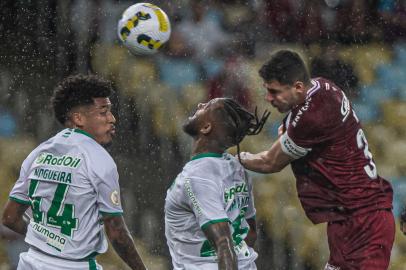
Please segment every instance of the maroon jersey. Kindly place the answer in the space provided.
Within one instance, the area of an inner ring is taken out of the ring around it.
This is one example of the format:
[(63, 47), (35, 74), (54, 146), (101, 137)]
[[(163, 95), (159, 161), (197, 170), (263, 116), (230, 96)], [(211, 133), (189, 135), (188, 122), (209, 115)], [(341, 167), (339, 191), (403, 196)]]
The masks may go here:
[(333, 83), (323, 78), (311, 79), (313, 86), (308, 92), (305, 102), (292, 109), (290, 113), (285, 117), (283, 125), (283, 133), (280, 139), (283, 151), (296, 159), (291, 164), (293, 172), (296, 178), (297, 191), (302, 205), (309, 219), (314, 223), (339, 220), (347, 218), (351, 215), (359, 214), (378, 209), (392, 209), (392, 189), (390, 183), (379, 176), (364, 134), (358, 119), (343, 91)]

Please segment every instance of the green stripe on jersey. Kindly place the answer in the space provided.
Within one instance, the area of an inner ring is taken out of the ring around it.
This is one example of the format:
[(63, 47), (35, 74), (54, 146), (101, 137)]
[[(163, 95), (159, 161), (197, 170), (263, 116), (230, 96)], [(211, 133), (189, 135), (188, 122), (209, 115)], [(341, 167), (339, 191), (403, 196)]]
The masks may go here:
[(99, 211), (99, 214), (100, 212), (103, 216), (107, 215), (112, 216), (122, 216), (123, 214), (123, 212), (107, 212)]
[(191, 160), (194, 160), (206, 157), (214, 157), (219, 158), (223, 156), (223, 154), (210, 152), (206, 152), (208, 153), (201, 153), (196, 155), (191, 158)]
[(92, 259), (89, 259), (89, 270), (97, 270), (97, 267), (96, 262), (94, 258), (90, 258)]
[(30, 201), (27, 201), (20, 199), (10, 196), (9, 199), (21, 204), (31, 205)]
[(87, 136), (91, 138), (93, 138), (93, 136), (85, 131), (80, 129), (74, 129), (75, 134), (76, 133), (79, 133)]
[(222, 218), (224, 219), (211, 220), (202, 225), (201, 228), (203, 230), (205, 230), (209, 225), (218, 223), (223, 222), (230, 222), (228, 218)]

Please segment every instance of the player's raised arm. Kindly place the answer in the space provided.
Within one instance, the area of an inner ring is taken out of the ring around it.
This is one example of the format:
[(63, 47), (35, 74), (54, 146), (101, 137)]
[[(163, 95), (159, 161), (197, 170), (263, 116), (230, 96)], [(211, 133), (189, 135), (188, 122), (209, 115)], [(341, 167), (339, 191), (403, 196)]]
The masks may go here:
[(20, 234), (25, 235), (27, 231), (28, 222), (25, 220), (23, 216), (25, 212), (29, 206), (28, 204), (23, 204), (12, 200), (8, 200), (3, 213), (2, 220), (3, 225), (4, 225), (15, 232), (19, 233)]
[(247, 219), (247, 223), (248, 223), (250, 228), (248, 233), (245, 239), (245, 241), (247, 244), (249, 246), (253, 248), (257, 239), (256, 225), (256, 221), (255, 218), (249, 218), (251, 219)]
[(241, 161), (244, 167), (249, 170), (261, 173), (273, 173), (281, 171), (285, 167), (292, 161), (295, 160), (291, 156), (285, 153), (282, 148), (280, 138), (272, 146), (269, 150), (254, 154), (246, 152), (241, 153)]
[(142, 270), (147, 269), (137, 251), (133, 240), (130, 234), (122, 216), (114, 216), (106, 215), (103, 219), (107, 235), (115, 250), (121, 258), (125, 262), (133, 269)]
[(228, 222), (218, 222), (220, 223), (211, 224), (204, 228), (203, 231), (210, 242), (215, 248), (217, 253), (219, 270), (238, 270), (237, 261), (237, 257), (234, 250), (231, 234)]

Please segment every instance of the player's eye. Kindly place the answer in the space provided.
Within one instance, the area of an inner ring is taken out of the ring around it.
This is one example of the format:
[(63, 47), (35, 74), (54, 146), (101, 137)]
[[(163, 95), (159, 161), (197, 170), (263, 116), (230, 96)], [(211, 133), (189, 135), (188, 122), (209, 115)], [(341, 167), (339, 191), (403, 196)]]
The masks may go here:
[(274, 89), (267, 89), (267, 90), (269, 94), (274, 96), (278, 94), (279, 92)]

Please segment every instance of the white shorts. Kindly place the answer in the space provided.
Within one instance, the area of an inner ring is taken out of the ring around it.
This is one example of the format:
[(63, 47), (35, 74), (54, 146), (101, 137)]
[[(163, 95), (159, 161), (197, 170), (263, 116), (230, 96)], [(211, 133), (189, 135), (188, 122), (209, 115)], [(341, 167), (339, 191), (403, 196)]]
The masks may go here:
[(28, 251), (20, 254), (20, 259), (18, 265), (17, 270), (54, 270), (58, 269), (63, 270), (102, 270), (102, 267), (93, 259), (89, 259), (89, 261), (76, 261), (68, 260), (47, 255), (41, 252), (34, 250), (31, 247)]
[[(218, 270), (218, 264), (216, 263), (209, 263), (205, 264), (200, 264), (196, 265), (188, 264), (183, 264), (183, 266), (179, 267), (174, 267), (174, 270)], [(238, 264), (238, 269), (241, 270), (257, 270), (257, 268), (255, 262), (245, 262), (239, 261)]]

